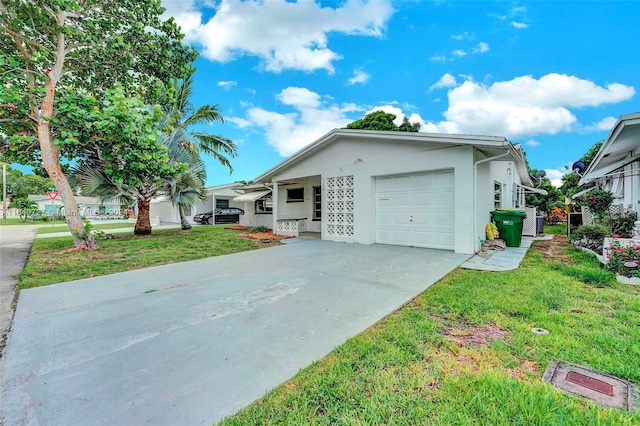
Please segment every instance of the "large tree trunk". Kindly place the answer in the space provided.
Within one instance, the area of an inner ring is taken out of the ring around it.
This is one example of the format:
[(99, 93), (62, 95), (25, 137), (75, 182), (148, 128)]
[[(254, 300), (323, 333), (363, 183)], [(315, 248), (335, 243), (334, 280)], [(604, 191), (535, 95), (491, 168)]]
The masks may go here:
[(150, 199), (138, 199), (137, 203), (138, 205), (138, 214), (136, 224), (134, 230), (134, 235), (149, 235), (152, 233), (152, 229), (149, 216), (150, 203)]
[(181, 226), (182, 230), (190, 230), (192, 227), (190, 223), (188, 222), (184, 213), (184, 210), (182, 205), (178, 204)]
[(59, 158), (60, 154), (59, 148), (54, 145), (51, 136), (48, 117), (54, 117), (54, 103), (56, 84), (62, 72), (62, 64), (64, 60), (64, 34), (59, 34), (58, 39), (58, 55), (54, 69), (49, 71), (49, 80), (46, 84), (46, 95), (38, 112), (37, 107), (32, 107), (32, 116), (38, 117), (37, 124), (38, 137), (43, 165), (56, 188), (64, 205), (64, 214), (70, 231), (74, 239), (74, 248), (81, 250), (96, 250), (97, 246), (94, 236), (85, 230), (72, 189), (60, 166)]

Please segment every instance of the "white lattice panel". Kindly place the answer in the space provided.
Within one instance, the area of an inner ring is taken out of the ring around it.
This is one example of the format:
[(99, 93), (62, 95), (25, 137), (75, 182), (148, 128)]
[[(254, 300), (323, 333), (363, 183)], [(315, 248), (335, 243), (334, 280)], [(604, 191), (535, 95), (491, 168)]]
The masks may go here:
[(326, 195), (326, 206), (327, 234), (330, 236), (348, 238), (352, 238), (354, 234), (354, 175), (329, 178), (325, 179)]
[(537, 236), (536, 215), (536, 208), (523, 208), (527, 216), (523, 223), (523, 228), (522, 235), (529, 236)]

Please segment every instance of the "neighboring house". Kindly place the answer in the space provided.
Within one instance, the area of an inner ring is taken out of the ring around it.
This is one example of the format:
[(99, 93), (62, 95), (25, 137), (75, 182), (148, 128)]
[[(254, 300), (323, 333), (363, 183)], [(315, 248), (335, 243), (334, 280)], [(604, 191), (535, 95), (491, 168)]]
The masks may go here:
[[(74, 196), (75, 200), (78, 206), (80, 217), (92, 217), (98, 214), (120, 214), (120, 204), (116, 201), (102, 201), (98, 198), (81, 196)], [(59, 214), (63, 208), (63, 203), (59, 196), (53, 200), (47, 195), (28, 195), (28, 199), (36, 202), (39, 210), (43, 211), (47, 215), (54, 213)]]
[(640, 113), (634, 113), (620, 116), (602, 145), (600, 149), (579, 181), (580, 186), (594, 183), (603, 189), (611, 192), (614, 196), (613, 205), (617, 205), (640, 212)]
[(480, 240), (485, 239), (485, 225), (490, 219), (490, 212), (496, 208), (524, 207), (524, 192), (529, 191), (546, 193), (533, 187), (524, 158), (522, 148), (501, 137), (337, 129), (330, 132), (258, 177), (253, 185), (237, 188), (245, 193), (233, 201), (244, 202), (245, 215), (241, 219), (242, 224), (259, 219), (279, 233), (317, 232), (325, 240), (370, 244), (377, 243), (446, 249), (470, 255), (480, 249)]
[[(189, 222), (193, 223), (193, 216), (199, 213), (207, 213), (219, 208), (236, 207), (243, 208), (243, 203), (232, 202), (234, 198), (240, 196), (239, 192), (232, 189), (242, 185), (238, 183), (230, 183), (206, 188), (207, 194), (207, 198), (204, 202), (200, 203), (195, 206), (185, 209), (185, 214)], [(168, 222), (179, 223), (180, 219), (178, 207), (173, 205), (167, 198), (161, 196), (152, 200), (150, 204), (150, 218), (158, 217), (161, 222)]]

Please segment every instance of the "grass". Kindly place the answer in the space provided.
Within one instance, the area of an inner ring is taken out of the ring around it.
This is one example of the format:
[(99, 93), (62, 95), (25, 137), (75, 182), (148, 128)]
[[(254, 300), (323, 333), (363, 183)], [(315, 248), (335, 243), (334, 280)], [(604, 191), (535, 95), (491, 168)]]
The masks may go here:
[[(120, 222), (116, 223), (104, 223), (94, 224), (92, 230), (106, 230), (110, 229), (131, 228), (133, 231), (134, 224), (126, 222)], [(57, 233), (62, 232), (68, 232), (69, 230), (66, 222), (62, 222), (61, 224), (54, 227), (49, 224), (49, 226), (44, 226), (37, 229), (37, 234)]]
[(72, 237), (57, 237), (35, 240), (27, 263), (23, 271), (16, 276), (19, 280), (17, 287), (23, 289), (142, 268), (186, 261), (256, 249), (278, 244), (279, 243), (258, 243), (248, 239), (236, 238), (241, 231), (226, 230), (223, 226), (202, 226), (186, 232), (179, 229), (166, 229), (154, 231), (152, 236), (136, 237), (130, 234), (116, 234), (114, 239), (98, 240), (99, 250), (74, 252), (68, 250), (73, 246)]
[[(46, 221), (38, 220), (34, 221), (28, 220), (26, 222), (22, 222), (19, 217), (7, 217), (6, 226), (25, 225), (35, 225), (45, 227), (47, 226), (52, 227), (52, 221)], [(66, 222), (63, 220), (55, 220), (55, 226), (58, 226), (62, 225), (66, 226)], [(2, 219), (0, 214), (0, 226), (5, 226)]]
[(566, 223), (560, 223), (555, 225), (545, 224), (544, 227), (544, 231), (546, 234), (561, 235), (566, 235), (567, 231), (566, 227)]
[[(517, 270), (498, 273), (457, 269), (402, 308), (336, 349), (327, 357), (300, 371), (295, 377), (236, 415), (221, 421), (222, 425), (306, 424), (314, 425), (640, 425), (640, 414), (606, 409), (579, 398), (567, 395), (542, 382), (540, 377), (551, 360), (564, 360), (625, 378), (640, 385), (640, 287), (619, 285), (612, 274), (601, 270), (595, 257), (576, 250), (557, 236), (553, 241), (536, 241)], [(550, 330), (549, 335), (537, 335), (530, 332), (534, 326)]]

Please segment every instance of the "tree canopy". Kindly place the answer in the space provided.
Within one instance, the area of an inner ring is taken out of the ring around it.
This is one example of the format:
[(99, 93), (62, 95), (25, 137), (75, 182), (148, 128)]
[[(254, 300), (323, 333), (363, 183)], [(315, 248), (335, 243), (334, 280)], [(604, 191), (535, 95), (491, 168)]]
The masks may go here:
[(418, 132), (420, 128), (420, 123), (410, 123), (408, 118), (405, 116), (400, 126), (397, 126), (394, 122), (396, 115), (382, 111), (374, 111), (360, 119), (348, 124), (345, 128), (350, 129), (373, 130), (384, 131), (399, 131)]
[(20, 170), (7, 165), (7, 196), (12, 199), (25, 198), (30, 194), (44, 194), (51, 189), (53, 185), (50, 179), (30, 173), (25, 174)]
[[(60, 193), (69, 227), (78, 248), (96, 248), (93, 238), (85, 232), (71, 188), (60, 163), (61, 158), (84, 158), (89, 150), (112, 143), (109, 139), (90, 136), (92, 129), (82, 126), (81, 115), (90, 113), (80, 101), (87, 101), (87, 94), (101, 99), (106, 91), (119, 85), (126, 96), (140, 95), (147, 104), (168, 103), (172, 92), (166, 88), (172, 79), (188, 75), (193, 71), (191, 64), (197, 54), (195, 50), (181, 43), (182, 36), (172, 18), (164, 22), (159, 18), (164, 11), (159, 0), (1, 0), (0, 5), (0, 66), (3, 70), (3, 84), (0, 91), (0, 136), (0, 151), (7, 160), (36, 166), (42, 165)], [(68, 127), (70, 114), (77, 127)], [(128, 131), (122, 127), (115, 131)]]

